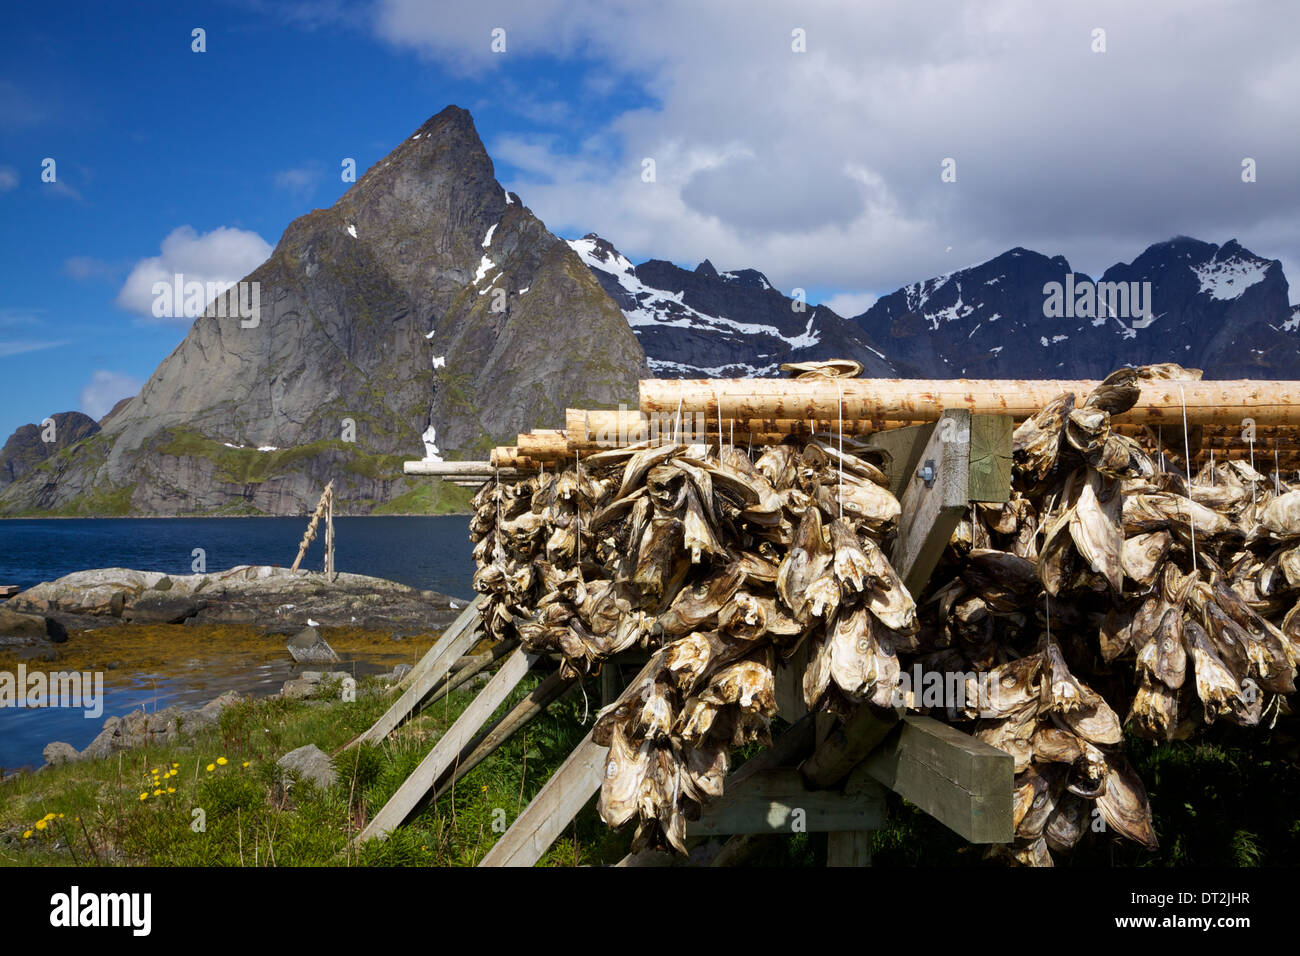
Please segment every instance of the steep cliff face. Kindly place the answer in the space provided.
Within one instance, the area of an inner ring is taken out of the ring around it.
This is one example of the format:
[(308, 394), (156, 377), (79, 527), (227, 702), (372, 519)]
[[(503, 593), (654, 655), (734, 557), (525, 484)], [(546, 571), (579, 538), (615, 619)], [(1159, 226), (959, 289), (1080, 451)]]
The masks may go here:
[(10, 484), (28, 474), (61, 451), (97, 433), (101, 428), (92, 418), (80, 412), (71, 411), (51, 415), (48, 423), (22, 425), (14, 432), (0, 449), (0, 488)]
[[(436, 508), (463, 504), (463, 489), (402, 478), (401, 461), (433, 454), (470, 457), (524, 429), (562, 426), (565, 406), (633, 403), (645, 358), (622, 315), (571, 249), (496, 181), (492, 164), (466, 110), (448, 106), (366, 173), (334, 206), (300, 217), (288, 227), (268, 260), (194, 322), (187, 336), (128, 403), (107, 418), (95, 444), (57, 456), (0, 492), (0, 512), (47, 510), (81, 512), (111, 498), (112, 510), (151, 513), (218, 511), (290, 513), (308, 511), (331, 476), (341, 510), (366, 511), (384, 503)], [(256, 325), (247, 312), (254, 288), (259, 306)]]

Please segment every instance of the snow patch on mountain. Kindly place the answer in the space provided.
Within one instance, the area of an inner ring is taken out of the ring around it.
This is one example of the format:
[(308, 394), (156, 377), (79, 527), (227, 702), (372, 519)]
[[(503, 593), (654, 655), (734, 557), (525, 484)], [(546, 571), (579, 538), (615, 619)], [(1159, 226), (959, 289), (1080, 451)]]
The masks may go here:
[(1213, 259), (1203, 264), (1188, 266), (1201, 282), (1199, 292), (1220, 300), (1232, 300), (1238, 298), (1250, 287), (1263, 280), (1269, 265), (1269, 260), (1234, 257), (1223, 261)]
[(795, 348), (805, 348), (818, 343), (821, 338), (812, 330), (812, 316), (804, 333), (796, 336), (786, 336), (775, 326), (741, 322), (722, 316), (709, 315), (683, 303), (683, 291), (669, 292), (646, 285), (639, 279), (631, 262), (621, 254), (602, 247), (602, 240), (585, 238), (566, 241), (587, 266), (615, 276), (621, 288), (637, 305), (631, 308), (624, 306), (622, 310), (633, 330), (648, 327), (672, 327), (719, 333), (727, 337), (766, 335), (781, 339)]

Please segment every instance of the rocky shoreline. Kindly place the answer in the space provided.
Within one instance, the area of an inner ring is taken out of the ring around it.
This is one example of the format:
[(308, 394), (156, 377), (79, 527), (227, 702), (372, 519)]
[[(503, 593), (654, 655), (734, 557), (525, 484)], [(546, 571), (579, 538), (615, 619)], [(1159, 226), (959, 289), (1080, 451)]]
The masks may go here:
[(20, 660), (53, 659), (53, 645), (64, 643), (69, 634), (132, 624), (247, 625), (262, 629), (268, 635), (294, 635), (306, 627), (341, 627), (390, 632), (395, 638), (444, 629), (459, 613), (465, 602), (449, 596), (366, 575), (339, 573), (331, 577), (321, 573), (267, 566), (244, 566), (218, 572), (184, 575), (116, 568), (81, 571), (29, 588), (0, 605), (0, 654), (10, 651)]

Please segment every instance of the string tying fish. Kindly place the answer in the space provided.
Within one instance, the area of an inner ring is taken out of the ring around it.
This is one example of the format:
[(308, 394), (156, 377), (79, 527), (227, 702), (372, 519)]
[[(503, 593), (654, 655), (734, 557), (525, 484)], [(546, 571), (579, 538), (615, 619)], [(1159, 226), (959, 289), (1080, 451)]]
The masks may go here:
[(1192, 567), (1194, 571), (1197, 567), (1197, 556), (1194, 519), (1194, 513), (1192, 508), (1191, 485), (1191, 463), (1187, 416), (1184, 390), (1182, 385), (1179, 385), (1180, 397), (1182, 404), (1184, 443), (1185, 447), (1185, 457), (1188, 485), (1189, 524), (1191, 539), (1191, 545)]
[(581, 577), (581, 533), (582, 529), (581, 514), (582, 479), (580, 457), (580, 452), (575, 448), (575, 462), (577, 478), (577, 493), (578, 499), (575, 512), (576, 534), (576, 557), (577, 567)]
[(838, 377), (836, 381), (837, 389), (838, 411), (839, 416), (838, 423), (839, 481), (838, 493), (839, 517), (842, 521), (843, 515), (843, 485), (844, 481), (843, 472), (843, 408), (842, 385)]
[(714, 384), (713, 391), (717, 404), (718, 437), (719, 451), (719, 457), (721, 457), (722, 439), (722, 426), (721, 403), (721, 398), (718, 392), (716, 384)]

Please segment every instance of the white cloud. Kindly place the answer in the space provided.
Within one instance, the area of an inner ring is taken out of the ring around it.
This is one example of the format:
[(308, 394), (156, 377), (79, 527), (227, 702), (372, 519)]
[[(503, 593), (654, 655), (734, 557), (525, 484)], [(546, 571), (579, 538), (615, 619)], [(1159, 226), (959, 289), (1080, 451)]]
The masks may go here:
[[(1201, 0), (1136, 4), (1121, 0), (1065, 5), (1015, 1), (799, 5), (733, 0), (618, 5), (594, 0), (533, 0), (496, 4), (380, 0), (372, 29), (382, 40), (494, 81), (514, 59), (556, 59), (584, 78), (603, 77), (637, 107), (604, 117), (609, 100), (577, 104), (583, 123), (558, 124), (534, 137), (488, 142), (489, 150), (520, 171), (510, 186), (558, 234), (599, 232), (632, 258), (743, 263), (766, 272), (777, 286), (891, 291), (901, 284), (985, 259), (1018, 245), (1064, 256), (1090, 275), (1178, 233), (1221, 243), (1234, 236), (1259, 255), (1300, 261), (1300, 178), (1287, 174), (1300, 165), (1290, 106), (1300, 94), (1300, 60), (1279, 8), (1262, 3), (1228, 6)], [(1258, 162), (1259, 182), (1242, 184), (1240, 160), (1247, 155)], [(490, 52), (491, 29), (507, 27), (507, 53)], [(1107, 53), (1092, 53), (1092, 30), (1102, 24), (1107, 30)], [(940, 182), (940, 162), (957, 159), (957, 182)], [(791, 30), (806, 30), (807, 53), (791, 52)], [(644, 157), (656, 160), (656, 183), (640, 181)], [(603, 94), (584, 79), (576, 96)]]
[(48, 341), (26, 340), (12, 340), (8, 341), (0, 341), (0, 358), (42, 350), (67, 344), (65, 340)]
[(95, 370), (91, 379), (80, 391), (80, 407), (85, 414), (97, 420), (105, 416), (119, 400), (137, 394), (144, 383), (130, 376), (106, 370)]
[[(181, 274), (185, 282), (217, 283), (223, 291), (253, 271), (270, 256), (273, 247), (254, 232), (223, 226), (200, 235), (191, 226), (185, 225), (174, 230), (162, 241), (160, 255), (141, 260), (133, 267), (115, 301), (120, 307), (150, 319), (154, 319), (152, 308), (154, 300), (153, 287), (155, 282), (173, 283), (175, 274)], [(178, 315), (170, 320), (188, 324), (193, 319)]]
[(877, 301), (878, 296), (872, 293), (847, 292), (834, 295), (827, 299), (823, 304), (834, 311), (839, 315), (846, 318), (856, 317), (871, 307)]
[(20, 180), (17, 170), (10, 166), (0, 166), (0, 192), (6, 192), (16, 188)]
[(323, 171), (319, 163), (309, 163), (303, 166), (279, 171), (274, 175), (274, 184), (277, 189), (287, 192), (297, 199), (307, 199), (312, 195), (323, 178)]

